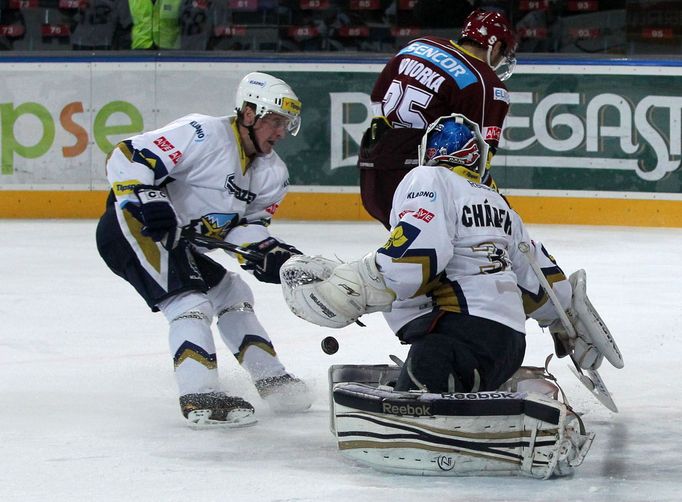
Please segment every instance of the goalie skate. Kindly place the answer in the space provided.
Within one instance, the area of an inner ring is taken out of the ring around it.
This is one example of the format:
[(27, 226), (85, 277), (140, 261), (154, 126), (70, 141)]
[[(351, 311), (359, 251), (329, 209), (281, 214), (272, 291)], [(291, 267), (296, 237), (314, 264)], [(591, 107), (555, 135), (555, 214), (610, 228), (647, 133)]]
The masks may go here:
[(238, 397), (230, 396), (221, 392), (206, 393), (188, 394), (180, 397), (180, 404), (183, 415), (188, 421), (192, 427), (201, 428), (219, 427), (234, 428), (252, 425), (256, 423), (253, 405)]

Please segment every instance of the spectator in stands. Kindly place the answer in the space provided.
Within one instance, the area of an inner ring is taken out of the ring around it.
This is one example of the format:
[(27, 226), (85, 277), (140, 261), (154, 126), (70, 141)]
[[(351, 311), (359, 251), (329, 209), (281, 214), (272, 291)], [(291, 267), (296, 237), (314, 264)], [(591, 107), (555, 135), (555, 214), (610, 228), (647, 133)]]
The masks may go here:
[(206, 50), (213, 30), (211, 11), (213, 7), (213, 1), (209, 0), (183, 0), (180, 17), (180, 25), (181, 33), (180, 48), (184, 50)]
[(516, 30), (519, 35), (519, 52), (560, 52), (562, 45), (563, 19), (559, 15), (563, 7), (555, 0), (550, 0), (546, 9), (529, 11), (516, 25)]
[(75, 19), (76, 25), (71, 38), (73, 49), (78, 50), (97, 50), (130, 49), (130, 30), (132, 23), (130, 11), (127, 0), (80, 0)]
[(180, 49), (180, 13), (182, 0), (128, 0), (133, 23), (132, 30), (132, 49)]
[(14, 47), (14, 42), (24, 37), (26, 29), (24, 19), (19, 9), (9, 9), (9, 0), (0, 0), (0, 30), (0, 50), (12, 50)]
[(473, 9), (471, 3), (467, 1), (460, 1), (454, 2), (450, 0), (417, 0), (413, 8), (414, 17), (421, 27), (430, 28), (450, 28), (454, 26), (462, 26), (466, 17), (470, 14)]
[(10, 15), (16, 19), (23, 19), (25, 29), (23, 35), (15, 37), (12, 46), (13, 50), (68, 50), (71, 46), (70, 38), (73, 13), (74, 9), (61, 8), (62, 4), (55, 0), (37, 0), (33, 2), (17, 2), (13, 5), (9, 3), (8, 7), (19, 12)]

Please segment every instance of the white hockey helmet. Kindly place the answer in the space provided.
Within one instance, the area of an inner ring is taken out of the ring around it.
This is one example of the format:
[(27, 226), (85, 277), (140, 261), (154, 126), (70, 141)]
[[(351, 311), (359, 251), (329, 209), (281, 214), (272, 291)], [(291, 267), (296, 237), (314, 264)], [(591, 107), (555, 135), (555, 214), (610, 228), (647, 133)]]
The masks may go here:
[(236, 92), (236, 113), (241, 113), (246, 103), (252, 103), (256, 108), (256, 116), (261, 117), (268, 113), (276, 113), (289, 119), (287, 129), (290, 134), (294, 136), (298, 133), (301, 123), (301, 102), (290, 86), (282, 80), (265, 73), (257, 72), (248, 73), (241, 81)]

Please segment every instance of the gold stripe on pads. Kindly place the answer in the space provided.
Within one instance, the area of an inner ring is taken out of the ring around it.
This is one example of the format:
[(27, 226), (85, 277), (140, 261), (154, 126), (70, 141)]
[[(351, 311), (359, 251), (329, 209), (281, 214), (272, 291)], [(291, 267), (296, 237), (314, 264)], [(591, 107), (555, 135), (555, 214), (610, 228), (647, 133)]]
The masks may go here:
[(448, 453), (479, 458), (490, 459), (492, 458), (499, 461), (514, 464), (520, 464), (522, 460), (504, 456), (500, 453), (492, 452), (488, 454), (484, 453), (467, 450), (461, 447), (438, 447), (438, 446), (406, 441), (404, 442), (400, 441), (386, 442), (363, 440), (352, 440), (348, 441), (338, 441), (338, 450), (369, 449), (400, 449), (409, 448), (444, 453)]
[(255, 343), (249, 343), (241, 350), (235, 356), (239, 364), (243, 363), (245, 355), (248, 349), (255, 347), (259, 348), (270, 355), (276, 358), (277, 354), (273, 347), (264, 342), (257, 342)]
[(177, 359), (174, 364), (174, 367), (177, 369), (185, 360), (190, 359), (204, 366), (209, 369), (217, 369), (217, 361), (208, 358), (190, 349), (186, 349)]
[[(448, 436), (458, 438), (485, 440), (521, 439), (531, 437), (533, 431), (520, 429), (507, 432), (465, 432), (458, 429), (454, 430), (431, 426), (424, 423), (415, 423), (413, 420), (405, 419), (395, 416), (388, 418), (383, 414), (368, 412), (341, 412), (336, 414), (336, 418), (364, 420), (370, 420), (375, 419), (381, 422), (381, 425), (390, 424), (403, 424), (422, 431), (426, 431), (443, 436)], [(553, 429), (538, 430), (535, 437), (552, 437), (558, 435), (558, 429), (552, 428)]]
[[(604, 225), (665, 227), (682, 227), (682, 201), (668, 200), (634, 199), (508, 196), (511, 206), (519, 213), (526, 223), (547, 224)], [(99, 218), (103, 212), (108, 191), (28, 191), (0, 190), (0, 218)], [(374, 221), (366, 212), (362, 206), (359, 193), (322, 193), (292, 192), (287, 195), (277, 211), (275, 218), (298, 220), (339, 221)]]

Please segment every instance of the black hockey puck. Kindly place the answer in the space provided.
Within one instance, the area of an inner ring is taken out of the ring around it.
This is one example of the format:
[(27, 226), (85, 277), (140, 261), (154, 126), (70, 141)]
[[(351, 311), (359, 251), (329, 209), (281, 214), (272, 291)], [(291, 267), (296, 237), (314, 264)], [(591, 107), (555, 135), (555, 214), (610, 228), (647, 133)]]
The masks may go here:
[(331, 355), (337, 352), (339, 348), (339, 344), (337, 340), (332, 336), (328, 336), (323, 339), (321, 343), (322, 350), (327, 354)]

